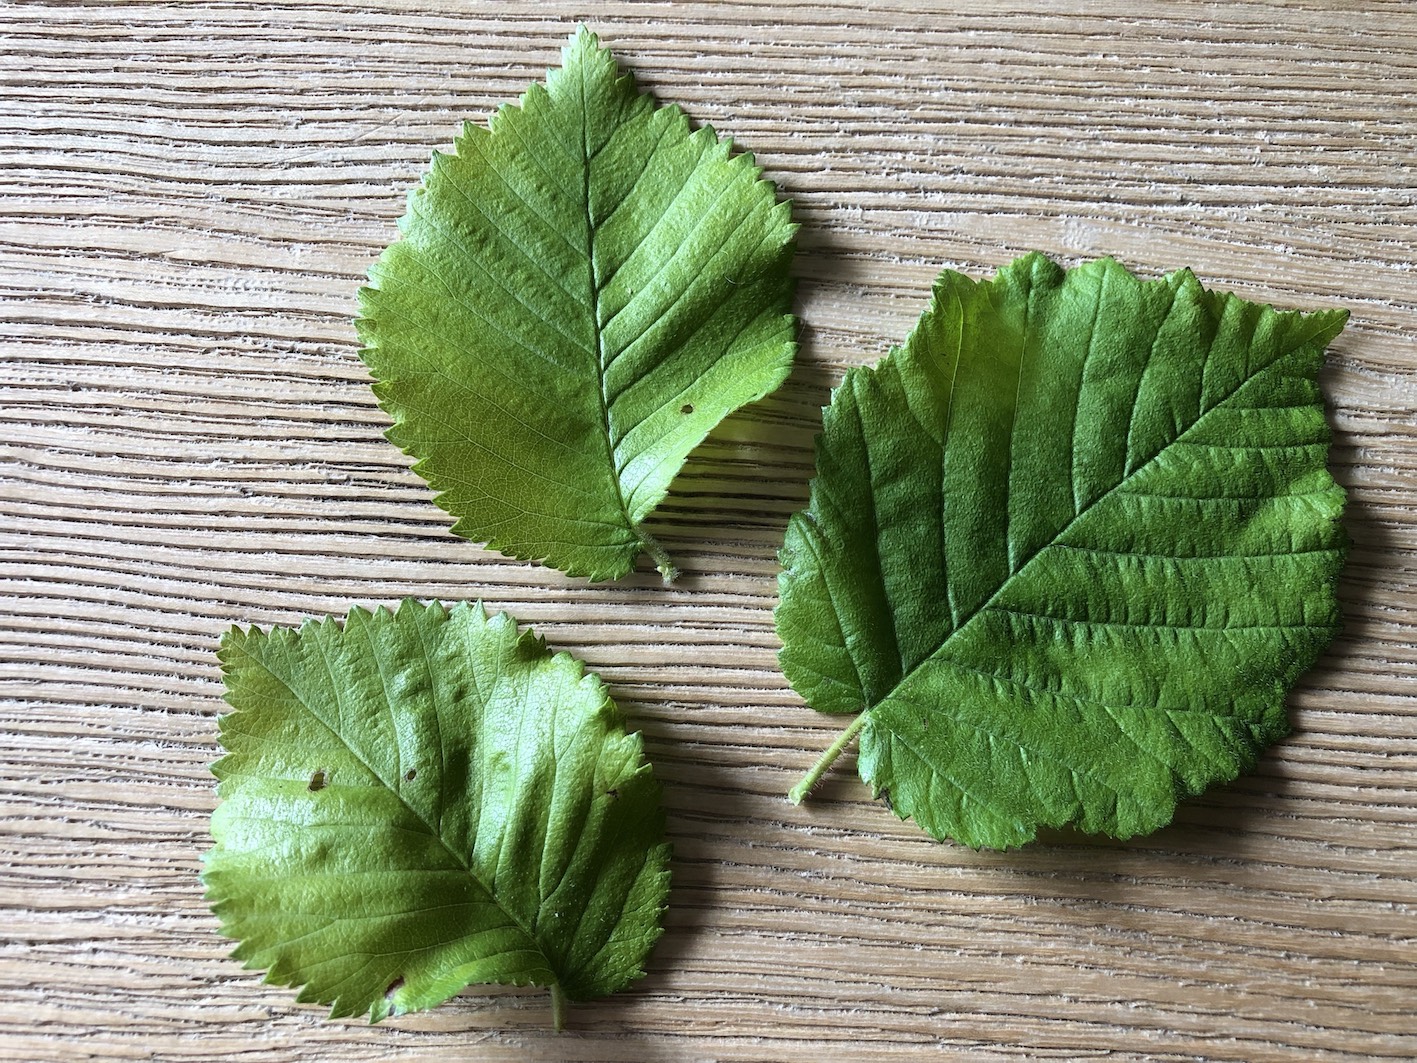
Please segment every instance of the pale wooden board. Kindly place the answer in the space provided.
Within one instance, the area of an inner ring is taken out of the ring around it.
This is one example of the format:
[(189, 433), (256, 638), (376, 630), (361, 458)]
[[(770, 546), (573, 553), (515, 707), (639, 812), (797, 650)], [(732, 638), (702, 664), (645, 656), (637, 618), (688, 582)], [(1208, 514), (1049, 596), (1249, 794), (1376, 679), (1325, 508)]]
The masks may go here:
[[(885, 2), (515, 4), (443, 1), (4, 5), (0, 59), (0, 290), (5, 602), (0, 780), (0, 1057), (18, 1060), (761, 1060), (829, 1058), (1355, 1060), (1417, 1057), (1417, 698), (1417, 526), (1413, 505), (1417, 395), (1417, 8), (1408, 3)], [(775, 668), (774, 557), (788, 514), (804, 501), (818, 408), (846, 365), (873, 360), (909, 329), (942, 265), (982, 274), (1030, 247), (1073, 261), (1110, 252), (1147, 274), (1190, 264), (1206, 282), (1288, 306), (1344, 305), (1354, 312), (1324, 374), (1355, 547), (1341, 590), (1349, 629), (1291, 699), (1297, 733), (1265, 757), (1257, 775), (1185, 806), (1175, 827), (1124, 845), (1063, 839), (1002, 855), (936, 844), (871, 801), (846, 761), (801, 809), (781, 797), (838, 727), (802, 706)], [(462, 543), (391, 445), (354, 351), (353, 294), (433, 148), (541, 74), (579, 19), (587, 19), (651, 89), (739, 140), (798, 204), (803, 351), (780, 393), (730, 420), (690, 462), (654, 527), (688, 575), (671, 590), (649, 573), (597, 588)], [(212, 648), (230, 623), (285, 623), (407, 596), (488, 599), (598, 667), (646, 741), (665, 788), (677, 861), (668, 932), (635, 990), (573, 1012), (571, 1033), (549, 1035), (543, 994), (471, 990), (434, 1012), (382, 1024), (333, 1021), (228, 959), (196, 880), (206, 835), (219, 690)]]

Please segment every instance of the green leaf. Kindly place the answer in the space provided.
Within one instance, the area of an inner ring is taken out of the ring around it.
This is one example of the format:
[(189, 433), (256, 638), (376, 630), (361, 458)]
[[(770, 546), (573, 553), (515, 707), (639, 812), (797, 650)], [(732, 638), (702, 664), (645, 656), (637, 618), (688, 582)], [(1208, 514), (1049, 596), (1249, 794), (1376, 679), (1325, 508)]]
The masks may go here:
[(488, 619), (480, 605), (424, 606), (406, 599), (396, 614), (353, 609), (345, 622), (308, 620), (301, 629), (230, 631), (219, 651), (233, 712), (221, 719), (222, 758), (212, 769), (221, 781), (204, 879), (224, 933), (241, 942), (233, 955), (253, 968), (268, 968), (267, 982), (303, 987), (298, 1000), (331, 1004), (334, 1017), (368, 1012), (373, 1020), (435, 1005), (473, 983), (551, 986), (558, 1027), (562, 1000), (607, 995), (639, 977), (659, 927), (668, 888), (668, 852), (659, 795), (637, 735), (627, 734), (601, 682), (570, 655), (551, 653), (504, 613)]
[(749, 154), (736, 154), (707, 127), (693, 131), (677, 106), (656, 108), (585, 29), (564, 50), (564, 66), (493, 117), (489, 129), (466, 124), (452, 155), (435, 153), (430, 173), (410, 195), (400, 241), (389, 247), (371, 270), (357, 325), (380, 404), (395, 420), (388, 437), (417, 460), (414, 469), (437, 491), (436, 502), (457, 518), (453, 532), (518, 558), (535, 559), (594, 580), (623, 576), (647, 549), (668, 581), (676, 572), (642, 525), (691, 451), (726, 414), (769, 393), (785, 379), (796, 347), (788, 269), (796, 226)]
[(1347, 545), (1339, 523), (1345, 495), (1325, 469), (1329, 436), (1315, 375), (1347, 312), (1285, 313), (1203, 289), (1189, 270), (1143, 282), (1109, 258), (1067, 272), (1035, 253), (980, 284), (946, 270), (915, 332), (875, 368), (851, 369), (827, 409), (809, 506), (789, 522), (776, 616), (783, 669), (798, 692), (818, 711), (861, 714), (792, 796), (799, 799), (855, 734), (860, 733), (859, 771), (875, 792), (934, 836), (997, 849), (1025, 843), (1044, 825), (1129, 837), (1169, 823), (1177, 800), (1252, 768), (1261, 749), (1287, 732), (1284, 695), (1334, 637), (1340, 620), (1333, 585)]

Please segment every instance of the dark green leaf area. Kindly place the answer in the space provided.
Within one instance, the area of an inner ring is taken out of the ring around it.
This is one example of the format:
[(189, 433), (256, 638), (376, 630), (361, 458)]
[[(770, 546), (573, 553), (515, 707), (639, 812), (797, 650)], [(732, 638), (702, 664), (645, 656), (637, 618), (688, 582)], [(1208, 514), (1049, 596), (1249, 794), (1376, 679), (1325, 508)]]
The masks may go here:
[(861, 713), (859, 767), (864, 780), (933, 835), (1000, 849), (1030, 840), (1041, 825), (1128, 837), (1169, 823), (1177, 800), (1252, 767), (1260, 750), (1286, 732), (1284, 694), (1331, 641), (1340, 620), (1332, 584), (1344, 556), (1343, 493), (1325, 468), (1329, 437), (1316, 378), (1326, 345), (1343, 327), (1345, 312), (1285, 313), (1202, 288), (1189, 270), (1144, 282), (1110, 259), (1067, 270), (1031, 254), (982, 284), (946, 270), (916, 331), (876, 367), (850, 370), (826, 413), (810, 503), (789, 525), (777, 618), (785, 673), (804, 698), (821, 712)]
[(241, 942), (234, 954), (275, 983), (302, 986), (299, 1000), (331, 1004), (335, 1016), (368, 1012), (372, 1019), (433, 1006), (472, 983), (538, 984), (574, 1000), (610, 993), (638, 977), (659, 929), (669, 875), (659, 792), (636, 735), (626, 734), (601, 682), (567, 654), (554, 655), (504, 613), (488, 619), (480, 605), (424, 606), (407, 600), (395, 614), (354, 610), (343, 623), (309, 621), (300, 630), (230, 631), (220, 651), (232, 712), (221, 719), (221, 741), (228, 753), (213, 768), (221, 783), (204, 879), (225, 933)]

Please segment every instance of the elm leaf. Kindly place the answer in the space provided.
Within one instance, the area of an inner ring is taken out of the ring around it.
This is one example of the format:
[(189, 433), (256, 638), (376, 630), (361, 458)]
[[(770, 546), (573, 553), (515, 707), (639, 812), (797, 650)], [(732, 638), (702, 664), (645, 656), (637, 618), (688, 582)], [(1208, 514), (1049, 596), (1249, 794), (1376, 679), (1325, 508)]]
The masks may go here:
[(558, 1029), (565, 1002), (610, 994), (637, 978), (657, 937), (668, 888), (668, 852), (658, 790), (637, 734), (627, 734), (601, 682), (566, 653), (554, 654), (504, 613), (488, 618), (481, 605), (425, 606), (406, 599), (395, 613), (352, 610), (344, 622), (308, 620), (300, 629), (230, 630), (219, 650), (232, 711), (220, 720), (225, 756), (212, 767), (221, 782), (203, 878), (224, 934), (241, 942), (233, 955), (278, 984), (302, 987), (298, 1000), (332, 1005), (332, 1018), (367, 1012), (373, 1020), (439, 1004), (471, 983), (549, 986)]
[(452, 531), (514, 557), (537, 560), (595, 581), (624, 575), (646, 550), (669, 581), (674, 567), (643, 525), (691, 450), (730, 412), (771, 392), (786, 378), (796, 348), (788, 270), (796, 226), (749, 154), (737, 154), (707, 126), (693, 131), (679, 107), (656, 107), (583, 28), (564, 51), (564, 65), (494, 116), (487, 128), (466, 124), (452, 154), (435, 153), (430, 172), (409, 197), (401, 238), (372, 267), (356, 324), (379, 403), (395, 419), (387, 437), (417, 460), (412, 468), (434, 488), (436, 503), (457, 518)]
[(1346, 311), (1284, 312), (1204, 289), (1188, 270), (1145, 282), (1109, 258), (1067, 271), (1034, 253), (980, 284), (945, 270), (915, 331), (875, 367), (849, 370), (826, 411), (809, 505), (788, 524), (776, 617), (786, 677), (814, 709), (858, 716), (792, 795), (797, 802), (858, 733), (860, 774), (876, 794), (934, 836), (1000, 849), (1030, 841), (1039, 827), (1068, 827), (1125, 838), (1169, 823), (1178, 800), (1253, 768), (1260, 750), (1286, 733), (1285, 694), (1335, 636), (1341, 618), (1333, 586), (1347, 547), (1339, 521), (1346, 496), (1325, 467), (1330, 436), (1317, 379), (1326, 346), (1343, 328)]

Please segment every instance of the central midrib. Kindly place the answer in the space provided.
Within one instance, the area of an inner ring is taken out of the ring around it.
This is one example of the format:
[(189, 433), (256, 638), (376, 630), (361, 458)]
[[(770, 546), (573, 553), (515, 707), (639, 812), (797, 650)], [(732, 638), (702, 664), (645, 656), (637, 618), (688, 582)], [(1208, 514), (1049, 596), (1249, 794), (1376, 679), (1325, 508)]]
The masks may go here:
[(607, 376), (608, 366), (603, 333), (600, 321), (600, 283), (595, 260), (595, 226), (591, 206), (591, 175), (592, 157), (589, 145), (588, 117), (585, 64), (581, 64), (579, 74), (582, 145), (582, 203), (586, 234), (585, 247), (592, 333), (597, 361), (597, 393), (601, 418), (601, 427), (606, 453), (606, 463), (617, 503), (626, 528), (636, 539), (640, 539), (623, 493), (612, 440)]

